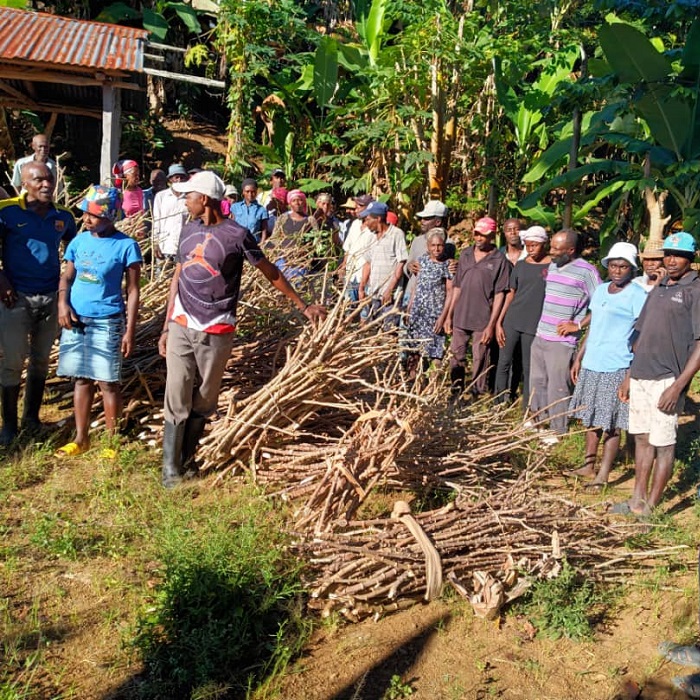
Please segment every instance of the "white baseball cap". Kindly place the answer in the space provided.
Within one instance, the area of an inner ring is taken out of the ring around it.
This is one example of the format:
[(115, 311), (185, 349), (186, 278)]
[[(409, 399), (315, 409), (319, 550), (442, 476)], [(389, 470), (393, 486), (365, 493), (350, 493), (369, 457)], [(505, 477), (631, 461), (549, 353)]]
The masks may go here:
[(175, 183), (171, 186), (173, 190), (180, 193), (197, 192), (216, 200), (221, 200), (225, 197), (226, 184), (213, 171), (200, 171), (192, 176), (188, 181), (180, 183)]
[(415, 217), (424, 218), (435, 218), (437, 217), (442, 218), (447, 216), (448, 210), (447, 206), (439, 200), (430, 200), (426, 205), (423, 210), (417, 213)]

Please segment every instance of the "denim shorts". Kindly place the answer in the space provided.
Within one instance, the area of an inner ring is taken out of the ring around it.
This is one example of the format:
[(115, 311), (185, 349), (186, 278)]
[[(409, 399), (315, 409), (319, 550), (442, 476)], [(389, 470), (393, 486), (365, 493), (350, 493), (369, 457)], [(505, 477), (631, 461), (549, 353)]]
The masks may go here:
[(121, 314), (105, 318), (94, 318), (81, 316), (71, 329), (63, 329), (61, 334), (57, 375), (66, 377), (83, 378), (106, 382), (120, 382), (122, 365), (121, 343), (125, 329), (125, 320)]

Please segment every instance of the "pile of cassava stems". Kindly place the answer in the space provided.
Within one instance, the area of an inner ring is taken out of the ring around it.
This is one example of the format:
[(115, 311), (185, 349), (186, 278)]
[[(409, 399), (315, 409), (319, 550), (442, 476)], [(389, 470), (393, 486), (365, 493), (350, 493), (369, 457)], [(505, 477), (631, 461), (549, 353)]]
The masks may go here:
[[(384, 328), (382, 319), (360, 323), (361, 309), (350, 309), (327, 270), (305, 276), (296, 285), (306, 301), (327, 301), (327, 319), (312, 326), (249, 265), (243, 279), (237, 343), (224, 378), (218, 413), (199, 449), (200, 474), (214, 486), (240, 473), (256, 480), (269, 496), (288, 502), (295, 551), (306, 560), (310, 605), (327, 613), (338, 611), (353, 620), (398, 609), (437, 596), (448, 579), (460, 593), (470, 592), (475, 571), (499, 576), (516, 561), (517, 575), (508, 577), (511, 583), (554, 573), (563, 557), (585, 574), (600, 579), (617, 579), (681, 548), (637, 551), (624, 545), (640, 526), (607, 519), (602, 507), (588, 508), (576, 503), (576, 482), (567, 483), (548, 466), (547, 457), (520, 418), (519, 409), (489, 400), (451, 406), (444, 368), (434, 368), (410, 382), (401, 367), (400, 332)], [(157, 440), (161, 430), (165, 364), (156, 352), (172, 270), (146, 267), (135, 353), (123, 366), (127, 428), (143, 439)], [(288, 265), (298, 268), (314, 265), (310, 258), (284, 250)]]

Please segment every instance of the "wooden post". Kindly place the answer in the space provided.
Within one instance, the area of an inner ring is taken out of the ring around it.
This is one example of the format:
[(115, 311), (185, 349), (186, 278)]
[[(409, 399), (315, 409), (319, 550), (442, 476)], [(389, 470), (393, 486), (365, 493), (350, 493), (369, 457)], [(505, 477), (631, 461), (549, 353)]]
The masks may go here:
[(56, 112), (52, 112), (48, 121), (44, 129), (44, 134), (50, 143), (57, 119), (58, 114)]
[(100, 182), (105, 184), (110, 181), (112, 165), (118, 159), (121, 133), (120, 123), (121, 111), (121, 95), (120, 90), (109, 83), (103, 83), (102, 143), (100, 167)]

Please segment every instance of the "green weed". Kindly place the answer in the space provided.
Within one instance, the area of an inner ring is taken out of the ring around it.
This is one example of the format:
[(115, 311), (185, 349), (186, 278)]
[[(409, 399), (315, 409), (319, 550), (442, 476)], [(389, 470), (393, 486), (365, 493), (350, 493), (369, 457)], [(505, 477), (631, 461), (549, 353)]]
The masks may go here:
[(179, 697), (216, 697), (221, 688), (252, 689), (264, 676), (278, 673), (299, 650), (309, 630), (302, 618), (300, 567), (287, 553), (279, 524), (274, 518), (270, 506), (255, 498), (248, 505), (222, 511), (210, 511), (202, 520), (181, 520), (183, 512), (166, 512), (162, 529), (155, 533), (155, 547), (162, 562), (162, 579), (154, 599), (141, 611), (130, 646), (143, 660), (146, 675), (140, 687), (140, 696), (146, 698)]
[(401, 700), (413, 695), (413, 689), (410, 683), (403, 682), (399, 675), (393, 675), (390, 680), (389, 685), (382, 696), (382, 700)]
[(602, 612), (603, 597), (598, 593), (593, 582), (577, 573), (565, 559), (561, 572), (557, 578), (538, 582), (532, 587), (529, 600), (524, 605), (524, 612), (533, 622), (541, 635), (554, 639), (565, 637), (574, 640), (584, 640), (592, 637), (596, 616)]

